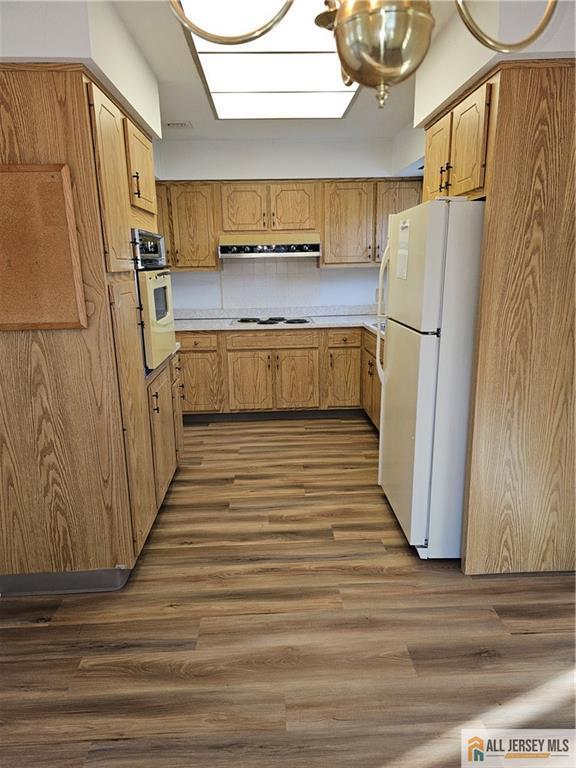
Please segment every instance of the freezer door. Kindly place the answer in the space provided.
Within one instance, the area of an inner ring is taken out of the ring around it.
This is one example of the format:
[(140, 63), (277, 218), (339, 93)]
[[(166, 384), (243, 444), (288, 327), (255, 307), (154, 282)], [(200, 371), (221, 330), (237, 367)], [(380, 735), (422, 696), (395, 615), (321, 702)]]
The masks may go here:
[(390, 241), (388, 277), (388, 297), (387, 316), (417, 330), (427, 332), (440, 329), (444, 264), (449, 205), (444, 201), (431, 201), (390, 217)]
[(398, 520), (410, 544), (417, 546), (425, 546), (428, 530), (436, 384), (439, 342), (438, 336), (422, 335), (389, 319), (386, 332), (383, 397), (380, 436), (379, 481)]

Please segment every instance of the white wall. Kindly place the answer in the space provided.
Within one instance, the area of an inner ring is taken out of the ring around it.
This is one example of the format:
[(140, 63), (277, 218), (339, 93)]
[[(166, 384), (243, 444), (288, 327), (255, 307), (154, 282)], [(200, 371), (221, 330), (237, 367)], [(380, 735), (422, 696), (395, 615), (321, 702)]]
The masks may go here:
[(190, 179), (236, 179), (317, 178), (380, 176), (392, 175), (389, 144), (378, 139), (370, 142), (313, 140), (305, 141), (219, 141), (183, 140), (157, 142), (155, 146), (156, 173), (158, 178), (165, 180)]
[(224, 261), (222, 272), (202, 273), (173, 273), (174, 304), (176, 309), (236, 309), (266, 307), (309, 307), (370, 305), (375, 304), (378, 269), (318, 269), (314, 259), (270, 260), (265, 261), (233, 260)]
[(425, 144), (425, 131), (420, 128), (414, 128), (408, 125), (398, 132), (394, 138), (392, 146), (392, 156), (393, 160), (392, 173), (395, 176), (402, 176), (423, 175), (419, 168), (423, 163)]
[[(428, 54), (416, 74), (415, 93), (414, 126), (421, 126), (456, 95), (499, 61), (526, 58), (543, 58), (575, 56), (575, 0), (561, 0), (548, 29), (535, 43), (523, 51), (509, 55), (497, 54), (475, 40), (457, 14), (453, 16), (435, 39)], [(474, 17), (482, 28), (489, 34), (507, 42), (517, 41), (529, 33), (541, 17), (546, 4), (544, 0), (474, 0), (468, 3)]]
[(0, 0), (0, 61), (65, 61), (84, 63), (121, 102), (129, 113), (138, 118), (157, 136), (161, 136), (161, 124), (158, 85), (156, 78), (111, 2), (62, 2), (54, 0), (40, 2), (21, 0)]

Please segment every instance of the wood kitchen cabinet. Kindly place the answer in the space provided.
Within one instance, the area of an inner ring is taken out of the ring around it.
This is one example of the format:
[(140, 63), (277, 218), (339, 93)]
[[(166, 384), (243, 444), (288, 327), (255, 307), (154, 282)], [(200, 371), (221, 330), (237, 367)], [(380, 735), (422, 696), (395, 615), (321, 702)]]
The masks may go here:
[(271, 229), (278, 231), (315, 230), (319, 228), (319, 217), (320, 185), (316, 183), (297, 182), (290, 184), (285, 183), (277, 184), (271, 184), (269, 188), (269, 204), (270, 214), (268, 219)]
[(215, 270), (219, 268), (218, 251), (218, 238), (214, 213), (214, 185), (205, 183), (170, 184), (169, 195), (172, 228), (165, 226), (174, 238), (171, 247), (171, 263), (174, 267), (199, 270)]
[(359, 346), (358, 348), (329, 348), (328, 352), (327, 407), (331, 408), (338, 407), (360, 407), (360, 359), (361, 351)]
[(174, 416), (172, 394), (172, 382), (169, 366), (165, 366), (148, 386), (148, 394), (154, 463), (154, 474), (157, 506), (160, 506), (165, 496), (177, 466), (176, 445), (176, 440), (174, 428)]
[(498, 85), (498, 78), (479, 87), (459, 103), (447, 114), (427, 129), (426, 134), (424, 179), (423, 184), (423, 200), (430, 200), (448, 195), (455, 196), (463, 195), (480, 196), (485, 183), (490, 124), (495, 121), (495, 109), (491, 110), (491, 99), (493, 91)]
[(177, 353), (172, 359), (170, 363), (170, 370), (172, 385), (172, 390), (173, 412), (175, 441), (177, 464), (180, 464), (183, 456), (184, 446), (183, 413), (184, 387), (182, 379), (182, 367), (180, 355)]
[(226, 374), (224, 367), (224, 355), (222, 349), (224, 342), (220, 334), (212, 333), (196, 333), (184, 332), (177, 335), (178, 340), (181, 344), (180, 361), (183, 394), (182, 407), (184, 413), (211, 412), (219, 412), (225, 410)]
[(273, 352), (275, 366), (273, 379), (274, 399), (274, 408), (279, 409), (305, 408), (312, 409), (318, 408), (320, 404), (319, 379), (319, 354), (317, 349), (286, 349)]
[(223, 231), (235, 231), (239, 232), (254, 231), (265, 231), (269, 228), (268, 203), (268, 186), (262, 183), (250, 184), (226, 184), (220, 186), (222, 227)]
[(134, 280), (129, 277), (109, 286), (122, 416), (124, 442), (125, 448), (135, 553), (139, 553), (155, 518), (157, 510), (152, 446), (150, 432), (150, 419), (147, 390), (144, 378), (139, 320), (138, 299)]
[(123, 118), (126, 149), (129, 193), (131, 205), (151, 213), (157, 213), (155, 172), (152, 141), (127, 118)]
[(102, 218), (102, 229), (107, 267), (109, 272), (131, 270), (133, 266), (129, 197), (126, 193), (126, 175), (127, 163), (123, 125), (124, 117), (118, 107), (93, 84), (88, 83), (88, 91), (91, 110), (99, 196)]
[(324, 241), (322, 263), (326, 265), (351, 265), (361, 263), (370, 264), (373, 260), (374, 222), (374, 202), (375, 186), (374, 182), (352, 181), (327, 182), (324, 186)]
[(265, 350), (245, 350), (241, 351), (228, 351), (229, 406), (231, 410), (270, 410), (274, 408), (272, 362), (272, 352)]
[[(365, 329), (362, 333), (361, 384), (362, 406), (376, 428), (380, 429), (381, 386), (381, 382), (377, 372), (376, 361), (376, 336)], [(381, 356), (383, 356), (383, 350), (381, 350)]]
[(422, 196), (422, 183), (418, 180), (403, 181), (399, 180), (387, 180), (376, 183), (376, 211), (375, 234), (375, 261), (381, 260), (388, 241), (388, 232), (389, 216), (420, 204)]
[(157, 226), (158, 232), (164, 236), (167, 262), (172, 266), (175, 267), (173, 255), (173, 241), (171, 220), (168, 201), (169, 189), (167, 185), (157, 185), (156, 193), (157, 207)]

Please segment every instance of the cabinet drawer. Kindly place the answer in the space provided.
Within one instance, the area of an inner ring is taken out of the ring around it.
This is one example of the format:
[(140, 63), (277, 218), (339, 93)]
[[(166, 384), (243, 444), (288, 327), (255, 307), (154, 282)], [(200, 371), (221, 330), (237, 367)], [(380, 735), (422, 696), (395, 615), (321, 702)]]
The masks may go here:
[(232, 332), (227, 334), (227, 349), (231, 350), (240, 349), (267, 349), (300, 348), (319, 347), (319, 335), (318, 331), (278, 331), (274, 332), (256, 331), (251, 332)]
[(361, 345), (361, 329), (357, 328), (347, 328), (343, 329), (330, 329), (327, 334), (329, 347), (356, 347)]
[(217, 350), (217, 333), (193, 332), (181, 332), (177, 334), (177, 339), (181, 344), (181, 349), (185, 351), (202, 350)]

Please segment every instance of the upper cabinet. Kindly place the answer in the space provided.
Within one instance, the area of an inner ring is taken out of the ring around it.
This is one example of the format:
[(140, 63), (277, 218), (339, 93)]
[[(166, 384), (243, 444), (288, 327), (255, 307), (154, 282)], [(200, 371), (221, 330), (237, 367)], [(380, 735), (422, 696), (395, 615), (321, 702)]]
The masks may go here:
[(323, 263), (328, 264), (342, 264), (369, 263), (373, 261), (374, 245), (374, 182), (350, 181), (338, 181), (325, 183), (325, 210)]
[(446, 115), (426, 130), (424, 186), (423, 199), (429, 200), (448, 195), (454, 196), (467, 195), (474, 197), (482, 197), (485, 181), (490, 124), (495, 115), (495, 110), (490, 108), (491, 97), (495, 82), (486, 82), (457, 105)]
[(297, 230), (316, 230), (319, 225), (318, 209), (320, 193), (318, 184), (314, 183), (299, 182), (291, 184), (271, 184), (269, 188), (270, 214), (269, 222), (271, 229), (284, 231)]
[(171, 264), (178, 268), (212, 270), (218, 269), (218, 259), (217, 250), (218, 240), (214, 214), (214, 185), (205, 183), (185, 183), (171, 185), (169, 198), (172, 218), (172, 228), (164, 226), (164, 235), (169, 240), (170, 229), (173, 236), (173, 243), (168, 246), (171, 251)]
[(256, 231), (282, 231), (313, 230), (318, 227), (319, 184), (312, 182), (295, 182), (274, 184), (258, 183), (253, 184), (235, 183), (226, 183), (221, 185), (222, 230), (227, 231), (247, 232)]
[(482, 187), (484, 182), (487, 142), (489, 103), (491, 85), (486, 83), (458, 105), (452, 112), (452, 141), (451, 164), (449, 184), (449, 191), (451, 195), (458, 195), (465, 194)]
[(375, 257), (377, 262), (381, 260), (388, 241), (388, 232), (389, 216), (403, 211), (420, 204), (422, 195), (422, 183), (417, 180), (387, 180), (376, 183), (376, 214)]
[(450, 154), (452, 130), (452, 113), (449, 113), (426, 131), (424, 176), (423, 181), (423, 201), (435, 199), (440, 196), (447, 196), (446, 177), (450, 162)]
[(124, 117), (124, 132), (125, 136), (130, 198), (132, 206), (153, 213), (157, 212), (155, 174), (152, 142), (128, 119)]
[(268, 205), (268, 189), (266, 184), (221, 184), (221, 191), (222, 227), (223, 231), (265, 231), (269, 228)]
[(124, 136), (123, 115), (113, 102), (91, 83), (88, 86), (91, 109), (99, 195), (102, 219), (102, 227), (107, 267), (110, 272), (129, 270), (133, 267), (133, 259), (130, 228), (130, 206), (126, 189), (126, 171), (127, 165)]

